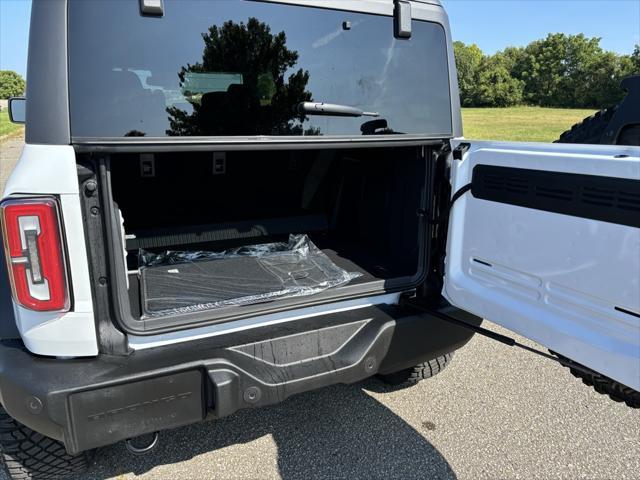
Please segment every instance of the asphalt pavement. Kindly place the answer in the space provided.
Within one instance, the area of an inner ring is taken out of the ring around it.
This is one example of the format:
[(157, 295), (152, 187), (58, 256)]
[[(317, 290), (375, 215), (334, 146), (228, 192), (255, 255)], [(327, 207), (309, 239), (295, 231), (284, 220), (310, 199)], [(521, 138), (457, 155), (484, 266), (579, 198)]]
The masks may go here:
[[(278, 406), (241, 411), (225, 419), (186, 427), (163, 433), (158, 448), (146, 457), (130, 456), (122, 444), (100, 450), (86, 479), (118, 478), (171, 479), (319, 479), (323, 478), (472, 479), (640, 479), (640, 411), (613, 402), (583, 385), (564, 368), (549, 361), (476, 335), (468, 345), (456, 353), (450, 366), (437, 376), (405, 390), (390, 391), (374, 379), (356, 385), (339, 385), (293, 397)], [(489, 324), (492, 330), (503, 333), (508, 331)]]
[[(122, 444), (99, 449), (89, 471), (77, 479), (246, 479), (387, 478), (410, 479), (640, 479), (640, 410), (633, 410), (596, 393), (571, 376), (568, 370), (548, 360), (476, 335), (468, 345), (456, 353), (450, 366), (436, 377), (404, 390), (391, 391), (374, 379), (353, 385), (338, 385), (293, 397), (279, 405), (260, 409), (244, 410), (224, 419), (163, 432), (158, 447), (147, 456), (131, 456)], [(6, 140), (0, 147), (0, 183), (4, 183), (20, 150), (21, 139)], [(510, 333), (485, 321), (485, 326), (500, 333)], [(516, 335), (518, 341), (532, 346), (536, 345)]]

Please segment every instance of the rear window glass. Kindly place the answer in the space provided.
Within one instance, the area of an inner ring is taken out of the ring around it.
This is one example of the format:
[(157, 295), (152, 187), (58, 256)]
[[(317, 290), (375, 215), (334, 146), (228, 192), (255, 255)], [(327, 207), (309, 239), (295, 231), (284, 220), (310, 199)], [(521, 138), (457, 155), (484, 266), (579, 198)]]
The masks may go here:
[[(392, 17), (316, 8), (238, 0), (165, 0), (163, 18), (140, 16), (138, 0), (71, 0), (69, 7), (69, 57), (71, 128), (73, 137), (254, 136), (258, 135), (281, 136), (356, 135), (379, 133), (450, 135), (451, 119), (445, 34), (441, 25), (414, 20), (411, 39), (394, 39)], [(353, 107), (379, 116), (340, 117), (303, 114), (297, 106), (302, 102), (323, 102)]]

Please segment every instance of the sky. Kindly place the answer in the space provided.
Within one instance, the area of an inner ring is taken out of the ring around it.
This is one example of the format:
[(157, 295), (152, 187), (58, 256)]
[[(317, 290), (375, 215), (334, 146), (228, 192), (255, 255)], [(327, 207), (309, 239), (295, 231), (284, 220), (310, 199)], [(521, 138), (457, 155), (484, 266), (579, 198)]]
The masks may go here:
[[(602, 37), (601, 45), (604, 49), (625, 54), (631, 53), (635, 44), (640, 43), (640, 0), (442, 0), (450, 17), (453, 39), (476, 44), (488, 55), (509, 46), (523, 46), (550, 33), (560, 32), (570, 34), (582, 33), (590, 37)], [(15, 70), (24, 77), (26, 73), (26, 61), (31, 0), (0, 0), (0, 69)]]
[(584, 34), (589, 37), (598, 37), (602, 39), (600, 44), (604, 49), (624, 54), (631, 54), (635, 44), (640, 44), (640, 0), (442, 0), (450, 19), (453, 39), (468, 43), (476, 43), (486, 54), (492, 54), (509, 46), (524, 46), (534, 40), (546, 37), (547, 33)]

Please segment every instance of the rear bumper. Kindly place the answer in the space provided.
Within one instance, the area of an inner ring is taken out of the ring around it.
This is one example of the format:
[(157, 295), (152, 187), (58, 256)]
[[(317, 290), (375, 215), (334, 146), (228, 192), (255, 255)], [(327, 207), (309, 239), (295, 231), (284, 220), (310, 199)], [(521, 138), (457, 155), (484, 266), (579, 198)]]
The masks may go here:
[[(236, 333), (200, 341), (136, 352), (128, 357), (102, 356), (93, 359), (65, 360), (34, 357), (18, 345), (0, 345), (0, 400), (9, 414), (35, 431), (64, 442), (71, 454), (147, 433), (229, 415), (239, 409), (278, 403), (292, 395), (336, 383), (353, 383), (377, 373), (388, 373), (420, 363), (461, 347), (471, 338), (472, 332), (449, 324), (427, 314), (413, 314), (394, 306), (383, 305), (364, 308)], [(444, 307), (447, 313), (477, 324), (482, 320), (452, 307)]]

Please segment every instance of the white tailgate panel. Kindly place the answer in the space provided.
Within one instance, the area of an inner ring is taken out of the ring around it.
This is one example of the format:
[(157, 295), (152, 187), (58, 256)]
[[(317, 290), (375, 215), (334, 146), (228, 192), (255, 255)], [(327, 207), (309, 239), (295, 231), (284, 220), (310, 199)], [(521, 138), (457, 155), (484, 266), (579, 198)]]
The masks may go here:
[[(450, 220), (444, 295), (453, 304), (501, 325), (635, 389), (640, 391), (640, 317), (619, 311), (616, 307), (640, 313), (640, 229), (633, 227), (478, 199), (468, 192), (454, 204)], [(453, 192), (471, 181), (472, 169), (477, 164), (636, 179), (640, 179), (640, 148), (626, 147), (474, 142), (462, 161), (453, 161)], [(625, 158), (614, 158), (615, 155), (629, 155)]]

